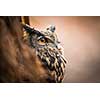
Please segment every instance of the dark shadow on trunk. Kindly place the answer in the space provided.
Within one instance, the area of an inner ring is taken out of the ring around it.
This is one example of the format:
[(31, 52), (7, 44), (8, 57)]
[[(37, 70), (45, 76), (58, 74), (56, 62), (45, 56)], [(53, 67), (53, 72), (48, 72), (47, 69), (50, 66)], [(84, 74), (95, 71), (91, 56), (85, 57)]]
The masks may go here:
[(34, 50), (29, 47), (22, 41), (22, 28), (20, 22), (20, 17), (10, 17), (4, 16), (6, 17), (0, 17), (0, 82), (48, 82), (47, 80), (49, 76), (47, 70), (45, 70), (41, 63), (36, 56)]

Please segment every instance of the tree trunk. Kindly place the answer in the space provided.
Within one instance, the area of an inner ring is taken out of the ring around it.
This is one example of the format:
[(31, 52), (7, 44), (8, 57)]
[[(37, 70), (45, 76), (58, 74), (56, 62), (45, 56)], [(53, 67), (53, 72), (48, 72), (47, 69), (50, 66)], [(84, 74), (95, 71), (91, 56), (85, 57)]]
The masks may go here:
[[(48, 82), (47, 80), (49, 76), (47, 73), (47, 70), (45, 70), (41, 63), (38, 59), (36, 55), (35, 54), (34, 49), (32, 49), (27, 45), (23, 42), (22, 37), (23, 31), (22, 33), (22, 28), (20, 22), (20, 17), (10, 17), (4, 16), (6, 17), (0, 17), (0, 82)], [(29, 24), (29, 20), (27, 16), (26, 18), (25, 16), (27, 24)]]

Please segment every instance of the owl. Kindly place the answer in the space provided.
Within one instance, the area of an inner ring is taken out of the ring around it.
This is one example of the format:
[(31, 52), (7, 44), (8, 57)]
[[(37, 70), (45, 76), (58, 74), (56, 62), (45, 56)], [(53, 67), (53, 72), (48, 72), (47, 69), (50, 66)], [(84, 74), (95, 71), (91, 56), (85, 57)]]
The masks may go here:
[(23, 39), (25, 41), (27, 41), (28, 45), (33, 49), (34, 49), (36, 54), (46, 70), (54, 77), (55, 82), (62, 82), (62, 81), (64, 77), (66, 62), (66, 60), (63, 55), (63, 51), (60, 45), (60, 41), (59, 41), (56, 33), (55, 30), (56, 29), (55, 26), (50, 26), (48, 27), (44, 30), (43, 31), (39, 31), (29, 26), (30, 25), (23, 24), (23, 28), (24, 32)]

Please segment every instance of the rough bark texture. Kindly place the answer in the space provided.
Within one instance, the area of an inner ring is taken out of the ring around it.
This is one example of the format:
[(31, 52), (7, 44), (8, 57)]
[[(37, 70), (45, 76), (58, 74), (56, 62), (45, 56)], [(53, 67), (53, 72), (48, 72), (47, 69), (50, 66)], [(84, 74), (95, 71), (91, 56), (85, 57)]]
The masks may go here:
[(0, 17), (0, 82), (47, 82), (48, 78), (50, 78), (50, 77), (47, 72), (47, 71), (42, 65), (39, 61), (34, 52), (33, 49), (32, 49), (22, 41), (22, 30), (19, 19), (21, 18), (17, 17), (8, 17), (4, 16), (6, 17)]

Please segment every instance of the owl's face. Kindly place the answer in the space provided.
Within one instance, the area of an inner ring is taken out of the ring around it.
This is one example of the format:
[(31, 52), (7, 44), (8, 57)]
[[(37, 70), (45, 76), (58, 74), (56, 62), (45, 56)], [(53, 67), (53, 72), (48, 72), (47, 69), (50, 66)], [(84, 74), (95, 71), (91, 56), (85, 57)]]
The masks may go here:
[(66, 62), (65, 58), (63, 56), (62, 49), (60, 45), (60, 43), (55, 32), (55, 28), (56, 27), (52, 26), (50, 27), (45, 30), (40, 32), (35, 30), (33, 32), (31, 29), (30, 33), (29, 33), (30, 32), (26, 30), (28, 29), (25, 30), (27, 31), (29, 34), (28, 35), (27, 40), (29, 41), (29, 45), (33, 48), (35, 49), (36, 53), (36, 54), (39, 58), (43, 64), (45, 68), (45, 70), (46, 68), (51, 75), (52, 73), (52, 75), (54, 78), (55, 82), (61, 82), (64, 76), (64, 73)]

